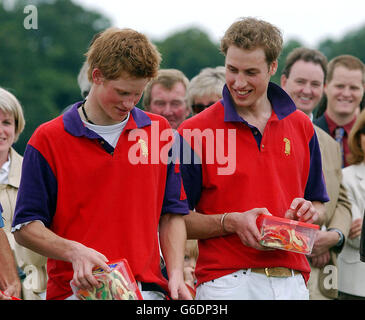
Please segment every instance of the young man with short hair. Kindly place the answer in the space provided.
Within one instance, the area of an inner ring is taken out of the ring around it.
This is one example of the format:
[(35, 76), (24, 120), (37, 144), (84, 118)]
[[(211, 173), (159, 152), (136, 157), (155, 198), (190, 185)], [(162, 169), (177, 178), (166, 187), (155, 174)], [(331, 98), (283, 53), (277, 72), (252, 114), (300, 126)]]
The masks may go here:
[[(24, 155), (23, 169), (13, 224), (13, 230), (17, 242), (48, 257), (48, 270), (47, 299), (73, 299), (69, 280), (74, 280), (76, 286), (86, 289), (97, 287), (98, 283), (92, 273), (93, 267), (101, 267), (110, 272), (108, 261), (126, 258), (145, 299), (163, 299), (168, 292), (173, 299), (191, 297), (185, 285), (182, 272), (186, 232), (183, 217), (188, 212), (178, 168), (167, 162), (169, 142), (158, 138), (162, 133), (174, 136), (167, 120), (157, 115), (148, 114), (135, 107), (141, 97), (146, 84), (158, 73), (160, 54), (152, 43), (142, 34), (130, 29), (111, 28), (104, 31), (92, 44), (86, 54), (89, 66), (88, 77), (92, 85), (86, 101), (77, 103), (63, 115), (39, 127), (30, 139)], [(169, 282), (161, 275), (158, 234), (167, 266)], [(152, 163), (152, 153), (160, 154), (161, 159)], [(151, 139), (154, 133), (158, 141)]]
[(327, 98), (327, 104), (325, 113), (318, 118), (314, 120), (314, 123), (328, 133), (340, 143), (343, 157), (343, 167), (347, 167), (347, 160), (346, 158), (349, 153), (348, 138), (349, 133), (355, 121), (360, 109), (360, 104), (364, 95), (365, 81), (365, 67), (361, 60), (356, 57), (349, 55), (342, 55), (334, 58), (328, 63), (327, 70), (327, 76), (324, 90)]
[(181, 151), (180, 166), (187, 195), (191, 211), (185, 220), (189, 238), (199, 238), (199, 255), (196, 268), (197, 282), (197, 299), (308, 299), (308, 291), (305, 283), (309, 277), (310, 268), (305, 255), (281, 250), (267, 250), (260, 243), (260, 233), (256, 224), (257, 217), (262, 213), (312, 223), (323, 219), (324, 202), (328, 200), (323, 179), (318, 142), (311, 122), (307, 116), (297, 110), (291, 99), (281, 88), (270, 82), (277, 69), (277, 61), (283, 42), (280, 30), (265, 21), (252, 18), (244, 18), (230, 25), (221, 42), (221, 50), (225, 54), (226, 84), (223, 90), (223, 99), (185, 122), (179, 127)]

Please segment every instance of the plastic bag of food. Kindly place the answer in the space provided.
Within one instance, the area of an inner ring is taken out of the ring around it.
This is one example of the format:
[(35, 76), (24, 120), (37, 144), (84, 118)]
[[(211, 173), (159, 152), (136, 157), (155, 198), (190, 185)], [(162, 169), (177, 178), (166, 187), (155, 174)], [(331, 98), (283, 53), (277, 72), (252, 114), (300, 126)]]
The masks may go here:
[(100, 284), (98, 288), (94, 287), (90, 290), (83, 289), (76, 287), (72, 279), (70, 283), (73, 292), (76, 297), (81, 300), (142, 300), (142, 296), (126, 259), (120, 259), (118, 261), (108, 264), (112, 271), (108, 272), (101, 268), (96, 268), (92, 273)]
[(257, 218), (256, 222), (261, 234), (260, 244), (267, 247), (300, 253), (305, 254), (310, 254), (312, 250), (313, 246), (319, 226), (312, 224), (296, 221), (279, 217), (261, 214)]

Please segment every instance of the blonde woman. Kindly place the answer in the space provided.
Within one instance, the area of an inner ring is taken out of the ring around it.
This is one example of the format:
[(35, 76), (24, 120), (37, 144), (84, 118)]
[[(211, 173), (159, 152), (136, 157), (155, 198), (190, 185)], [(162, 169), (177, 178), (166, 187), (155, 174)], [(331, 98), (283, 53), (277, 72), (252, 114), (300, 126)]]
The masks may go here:
[(30, 250), (20, 246), (15, 242), (13, 234), (11, 232), (11, 228), (20, 180), (22, 163), (22, 157), (16, 152), (12, 146), (17, 140), (24, 128), (25, 124), (22, 107), (16, 97), (7, 90), (0, 88), (0, 202), (3, 208), (4, 230), (8, 238), (11, 247), (14, 253), (19, 272), (26, 277), (22, 281), (22, 299), (40, 300), (46, 288), (46, 269), (45, 271), (46, 258), (37, 254)]
[(365, 264), (361, 262), (359, 253), (361, 230), (365, 207), (365, 109), (359, 115), (350, 132), (349, 137), (349, 144), (350, 152), (348, 159), (350, 166), (343, 169), (343, 183), (348, 191), (348, 197), (352, 205), (352, 223), (349, 235), (344, 247), (338, 259), (339, 285), (339, 299), (365, 299)]

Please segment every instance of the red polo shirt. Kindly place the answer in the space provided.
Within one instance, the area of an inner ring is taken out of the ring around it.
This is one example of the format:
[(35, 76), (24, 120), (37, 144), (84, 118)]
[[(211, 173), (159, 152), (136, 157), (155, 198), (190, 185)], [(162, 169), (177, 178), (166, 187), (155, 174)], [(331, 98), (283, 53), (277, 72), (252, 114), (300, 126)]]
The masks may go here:
[[(62, 116), (40, 126), (29, 140), (24, 156), (22, 176), (17, 201), (13, 226), (32, 220), (39, 220), (58, 235), (64, 238), (77, 241), (102, 253), (111, 261), (121, 258), (126, 258), (137, 281), (157, 283), (167, 291), (167, 280), (161, 275), (159, 247), (157, 235), (160, 215), (165, 213), (188, 214), (187, 202), (181, 196), (182, 185), (180, 173), (176, 166), (154, 158), (163, 154), (167, 159), (168, 141), (160, 139), (160, 134), (171, 129), (166, 119), (157, 115), (148, 114), (136, 108), (132, 110), (129, 120), (119, 139), (115, 149), (101, 137), (83, 125), (77, 110), (81, 103), (77, 104)], [(47, 266), (48, 277), (47, 290), (47, 299), (63, 299), (72, 294), (69, 282), (74, 274), (71, 263), (49, 258)], [(130, 158), (134, 155), (141, 158), (141, 162), (133, 164)], [(144, 141), (138, 142), (140, 138)]]
[[(223, 99), (197, 115), (183, 122), (179, 128), (181, 153), (180, 164), (185, 189), (191, 209), (203, 214), (221, 214), (227, 212), (244, 212), (254, 208), (266, 207), (273, 216), (283, 217), (294, 198), (299, 197), (309, 200), (328, 201), (322, 172), (320, 150), (313, 126), (309, 118), (302, 112), (297, 110), (289, 96), (279, 87), (270, 82), (268, 92), (268, 97), (272, 105), (272, 114), (266, 125), (263, 136), (258, 129), (248, 123), (237, 114), (227, 87), (223, 91)], [(280, 266), (302, 271), (306, 281), (309, 277), (310, 267), (305, 255), (281, 250), (261, 251), (243, 245), (236, 234), (199, 241), (199, 255), (196, 268), (198, 284), (217, 278), (244, 268), (255, 268)]]

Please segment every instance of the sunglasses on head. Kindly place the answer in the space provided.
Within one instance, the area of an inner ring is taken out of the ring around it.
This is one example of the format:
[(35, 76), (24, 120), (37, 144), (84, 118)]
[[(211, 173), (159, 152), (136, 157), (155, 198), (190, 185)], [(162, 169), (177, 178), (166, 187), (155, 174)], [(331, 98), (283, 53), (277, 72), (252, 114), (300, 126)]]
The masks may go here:
[(198, 113), (209, 107), (215, 103), (216, 102), (210, 102), (207, 104), (194, 104), (192, 105), (192, 109), (194, 113)]

